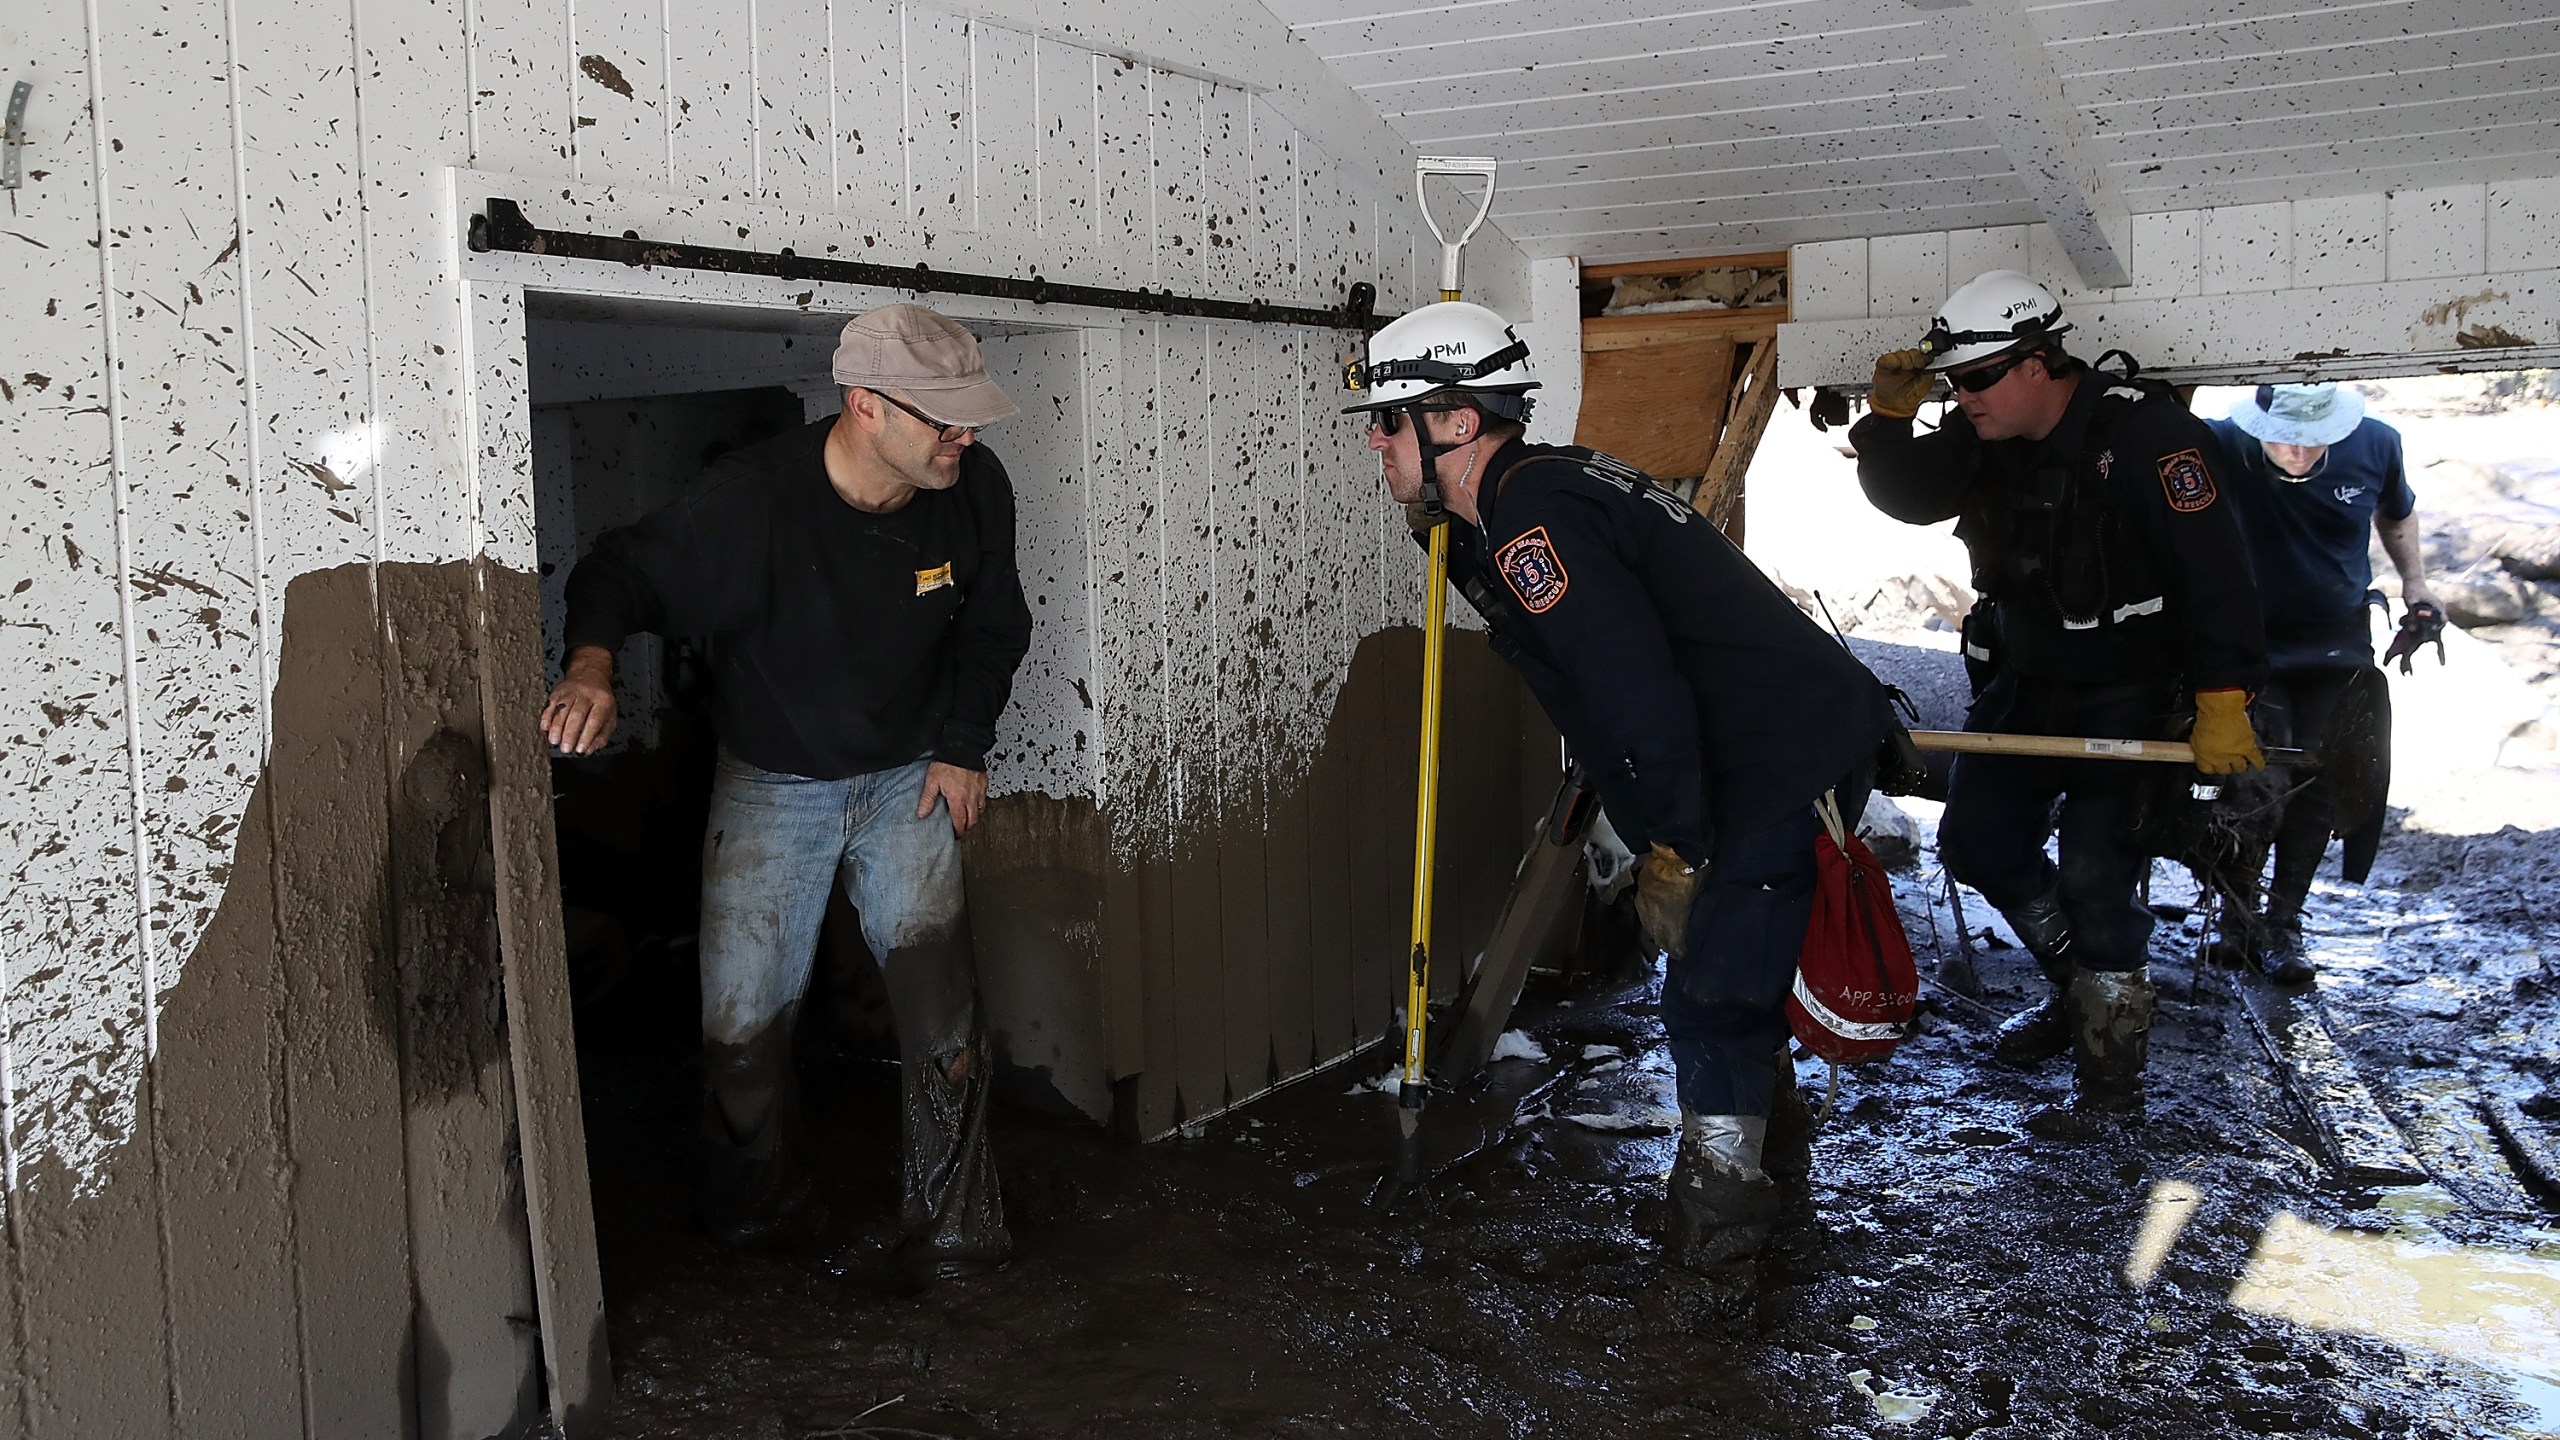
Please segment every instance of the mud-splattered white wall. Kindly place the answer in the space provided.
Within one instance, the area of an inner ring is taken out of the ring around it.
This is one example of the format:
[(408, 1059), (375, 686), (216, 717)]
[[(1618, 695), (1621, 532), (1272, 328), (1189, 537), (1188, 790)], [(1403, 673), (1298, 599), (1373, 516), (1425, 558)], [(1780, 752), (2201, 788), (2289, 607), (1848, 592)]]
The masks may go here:
[[(0, 15), (0, 61), (33, 85), (23, 186), (0, 228), (6, 526), (0, 557), (0, 867), (0, 1062), (12, 1264), (0, 1334), (17, 1334), (0, 1432), (168, 1433), (179, 1413), (256, 1415), (251, 1433), (369, 1433), (397, 1402), (395, 1334), (357, 1355), (354, 1327), (394, 1327), (332, 1281), (344, 1215), (278, 1220), (282, 1257), (261, 1261), (286, 1318), (248, 1323), (266, 1291), (181, 1275), (222, 1230), (187, 1209), (196, 1170), (312, 1205), (327, 1183), (296, 1167), (298, 1137), (356, 1084), (342, 1066), (297, 1081), (274, 1024), (238, 1039), (241, 1091), (222, 1094), (209, 1157), (162, 1148), (154, 1108), (214, 1104), (145, 1084), (170, 999), (226, 901), (264, 895), (288, 916), (313, 887), (363, 887), (237, 850), (252, 792), (280, 740), (271, 707), (297, 578), (488, 556), (515, 570), (535, 568), (521, 287), (582, 283), (544, 263), (466, 269), (459, 216), (487, 193), (515, 197), (545, 223), (1215, 295), (1332, 304), (1350, 280), (1375, 279), (1390, 310), (1415, 294), (1409, 153), (1256, 6), (1236, 0), (1002, 0), (962, 13), (886, 0), (700, 0), (574, 8), (565, 0), (364, 0), (332, 10), (271, 0), (99, 0)], [(1121, 707), (1088, 737), (1095, 791), (1121, 785), (1169, 822), (1212, 804), (1218, 757), (1247, 744), (1302, 754), (1358, 635), (1413, 611), (1416, 586), (1350, 430), (1329, 413), (1336, 335), (1271, 327), (1113, 321), (1024, 373), (1038, 407), (1080, 407), (1081, 463), (1043, 454), (1060, 505), (1024, 543), (1047, 583), (1084, 587), (1067, 626), (1091, 637), (1103, 696), (1063, 672), (1028, 677), (1013, 737), (1027, 766), (1073, 752), (1083, 706)], [(85, 1251), (66, 1238), (112, 1203), (126, 1219), (88, 1235), (163, 1260), (131, 1297), (78, 1298)], [(1491, 232), (1478, 241), (1470, 281), (1496, 300), (1521, 291), (1518, 254)], [(668, 280), (669, 294), (761, 308), (791, 294)], [(274, 921), (277, 985), (323, 959)], [(222, 1126), (264, 1134), (263, 1161), (244, 1166)], [(407, 621), (376, 589), (371, 628), (392, 640)], [(1074, 396), (1035, 378), (1072, 370)]]

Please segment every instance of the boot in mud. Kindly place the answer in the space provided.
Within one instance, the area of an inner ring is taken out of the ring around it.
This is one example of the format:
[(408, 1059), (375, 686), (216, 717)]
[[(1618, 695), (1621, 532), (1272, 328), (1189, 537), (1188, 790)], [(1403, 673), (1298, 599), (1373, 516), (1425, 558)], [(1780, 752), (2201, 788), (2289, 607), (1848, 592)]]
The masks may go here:
[(1999, 1064), (2031, 1070), (2071, 1048), (2071, 1028), (2064, 997), (2071, 969), (2068, 957), (2074, 940), (2056, 887), (2024, 905), (2001, 912), (2052, 983), (2052, 992), (2035, 1006), (2004, 1021), (1998, 1028), (1992, 1054)]
[(2261, 972), (2272, 983), (2285, 986), (2305, 985), (2315, 977), (2317, 971), (2305, 951), (2297, 917), (2278, 917), (2272, 915), (2261, 920), (2252, 939), (2251, 957)]
[(1761, 1166), (1777, 1186), (1786, 1212), (1791, 1218), (1808, 1219), (1812, 1214), (1810, 1175), (1816, 1121), (1796, 1081), (1790, 1050), (1782, 1045), (1778, 1054), (1774, 1103), (1767, 1125)]
[(2156, 991), (2145, 966), (2126, 971), (2075, 970), (2066, 993), (2072, 1028), (2071, 1038), (2077, 1072), (2076, 1109), (2111, 1113), (2138, 1112), (2143, 1104), (2143, 1074), (2147, 1058), (2148, 1033), (2157, 1007)]
[(910, 1278), (918, 1283), (982, 1273), (1007, 1264), (1014, 1249), (1003, 1211), (988, 1132), (988, 1110), (992, 1075), (983, 1034), (973, 1025), (967, 1044), (951, 1052), (911, 1057), (902, 1063), (905, 1157), (901, 1223), (905, 1236), (897, 1257)]
[(829, 1212), (800, 1159), (800, 1121), (790, 1056), (796, 1010), (786, 1010), (755, 1035), (737, 1044), (705, 1040), (703, 1050), (705, 1095), (697, 1145), (695, 1217), (704, 1230), (723, 1243), (737, 1247), (786, 1249), (816, 1239), (826, 1226)]
[(1738, 1323), (1748, 1317), (1757, 1295), (1756, 1260), (1781, 1218), (1782, 1203), (1779, 1188), (1760, 1164), (1769, 1122), (1763, 1117), (1698, 1115), (1684, 1110), (1681, 1142), (1669, 1182), (1672, 1213), (1666, 1255), (1687, 1277), (1669, 1287), (1677, 1292), (1676, 1312), (1684, 1328), (1698, 1329)]

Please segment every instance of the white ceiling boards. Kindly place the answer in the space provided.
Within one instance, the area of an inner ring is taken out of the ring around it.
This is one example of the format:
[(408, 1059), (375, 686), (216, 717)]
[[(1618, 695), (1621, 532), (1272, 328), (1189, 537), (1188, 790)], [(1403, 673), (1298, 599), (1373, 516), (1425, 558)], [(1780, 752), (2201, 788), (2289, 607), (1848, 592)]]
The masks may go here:
[[(2125, 215), (2545, 176), (2560, 170), (2560, 3), (2546, 0), (1828, 0), (1453, 0), (1264, 0), (1265, 5), (1419, 151), (1494, 154), (1505, 163), (1494, 221), (1530, 254), (1601, 261), (1766, 249), (1810, 241), (2044, 222), (2091, 237), (2072, 257), (2086, 269)], [(2011, 34), (2017, 83), (1997, 84), (1966, 35)]]

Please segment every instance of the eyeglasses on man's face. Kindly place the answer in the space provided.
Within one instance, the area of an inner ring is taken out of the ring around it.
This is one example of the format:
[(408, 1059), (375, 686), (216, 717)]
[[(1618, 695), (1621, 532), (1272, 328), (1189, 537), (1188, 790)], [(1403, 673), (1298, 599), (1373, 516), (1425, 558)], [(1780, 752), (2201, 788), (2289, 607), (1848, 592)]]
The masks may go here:
[(946, 443), (974, 433), (979, 427), (972, 425), (953, 425), (938, 421), (912, 406), (876, 389), (873, 394), (886, 403), (937, 432), (937, 440)]

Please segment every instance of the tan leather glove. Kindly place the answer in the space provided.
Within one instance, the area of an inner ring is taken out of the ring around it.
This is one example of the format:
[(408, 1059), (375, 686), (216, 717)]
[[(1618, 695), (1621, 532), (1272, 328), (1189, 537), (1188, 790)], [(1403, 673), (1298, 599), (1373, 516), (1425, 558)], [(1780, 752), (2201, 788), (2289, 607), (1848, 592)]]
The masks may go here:
[(1436, 516), (1429, 513), (1422, 501), (1406, 502), (1403, 508), (1410, 531), (1417, 536), (1427, 536), (1431, 529), (1448, 519), (1448, 513), (1445, 509)]
[(2238, 689), (2200, 690), (2196, 695), (2196, 718), (2190, 740), (2199, 772), (2220, 776), (2263, 768), (2265, 762), (2246, 711), (2247, 693)]
[(1648, 946), (1677, 958), (1684, 952), (1687, 917), (1700, 878), (1672, 849), (1656, 843), (1638, 870), (1635, 889), (1635, 907)]
[(1877, 359), (1867, 404), (1872, 413), (1892, 418), (1908, 419), (1915, 416), (1919, 406), (1929, 393), (1934, 377), (1925, 368), (1929, 359), (1928, 352), (1915, 347), (1888, 352)]

